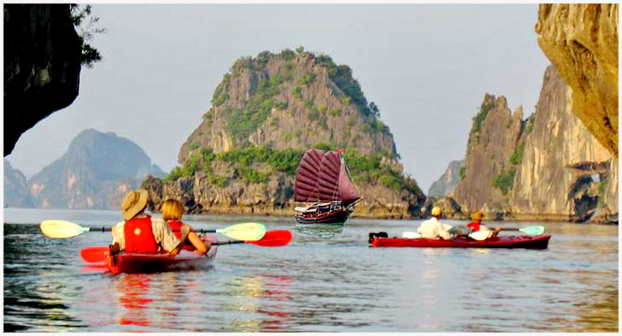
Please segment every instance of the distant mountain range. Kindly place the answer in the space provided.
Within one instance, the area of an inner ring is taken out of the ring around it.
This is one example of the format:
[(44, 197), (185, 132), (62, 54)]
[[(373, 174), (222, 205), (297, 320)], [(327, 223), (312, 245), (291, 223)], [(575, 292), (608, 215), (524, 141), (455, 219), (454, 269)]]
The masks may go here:
[(32, 199), (28, 189), (27, 180), (24, 174), (20, 171), (13, 168), (9, 162), (5, 158), (4, 163), (4, 205), (11, 207), (32, 207), (33, 205)]
[(14, 168), (5, 160), (5, 184), (4, 197), (6, 206), (50, 208), (89, 209), (103, 209), (118, 208), (125, 193), (140, 186), (141, 181), (149, 175), (162, 178), (166, 174), (157, 166), (152, 164), (150, 159), (142, 149), (130, 140), (120, 137), (113, 133), (103, 133), (93, 129), (87, 129), (75, 137), (64, 155), (27, 181), (23, 174)]

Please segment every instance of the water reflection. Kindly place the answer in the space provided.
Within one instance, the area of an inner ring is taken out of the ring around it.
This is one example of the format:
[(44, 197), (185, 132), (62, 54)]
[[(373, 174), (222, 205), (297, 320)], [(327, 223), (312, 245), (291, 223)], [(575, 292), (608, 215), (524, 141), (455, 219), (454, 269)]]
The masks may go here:
[(17, 281), (7, 284), (5, 279), (4, 316), (5, 316), (4, 325), (4, 331), (9, 332), (30, 331), (34, 330), (42, 332), (59, 332), (84, 327), (77, 318), (68, 313), (70, 302), (67, 297), (67, 289), (61, 283), (54, 281)]
[(257, 318), (249, 318), (235, 319), (232, 325), (225, 330), (229, 332), (252, 332), (285, 331), (291, 325), (288, 321), (290, 306), (287, 302), (291, 299), (289, 294), (292, 278), (288, 276), (278, 276), (262, 273), (257, 273), (239, 277), (233, 277), (225, 284), (226, 294), (234, 299), (223, 305), (222, 310), (231, 311), (240, 311), (245, 312), (244, 316), (252, 316), (258, 313)]
[(116, 280), (116, 290), (119, 294), (118, 301), (125, 310), (116, 320), (121, 325), (132, 325), (144, 327), (152, 325), (147, 313), (149, 306), (154, 300), (148, 297), (150, 288), (151, 279), (151, 275), (139, 274), (121, 274)]
[(344, 224), (299, 224), (293, 229), (302, 234), (312, 236), (316, 236), (321, 238), (328, 239), (335, 237), (343, 233), (344, 228)]
[(619, 297), (618, 286), (617, 282), (613, 284), (601, 284), (601, 287), (590, 293), (586, 293), (587, 302), (581, 302), (575, 306), (578, 308), (578, 318), (572, 329), (567, 331), (572, 332), (618, 332), (619, 318), (618, 314), (619, 310)]

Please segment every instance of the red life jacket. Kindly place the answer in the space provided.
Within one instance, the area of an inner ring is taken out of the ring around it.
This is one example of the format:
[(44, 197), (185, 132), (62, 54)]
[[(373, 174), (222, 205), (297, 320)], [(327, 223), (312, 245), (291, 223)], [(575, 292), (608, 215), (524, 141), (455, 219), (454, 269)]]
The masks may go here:
[(473, 232), (476, 232), (480, 230), (480, 223), (476, 222), (471, 222), (473, 223), (469, 223), (467, 226), (471, 228)]
[(148, 216), (143, 218), (133, 218), (125, 222), (124, 226), (125, 246), (125, 251), (132, 253), (156, 253), (159, 251), (159, 247), (153, 232), (151, 222), (151, 218)]
[[(181, 231), (180, 231), (183, 224), (182, 222), (174, 220), (168, 220), (167, 223), (169, 227), (173, 232), (178, 239), (181, 239)], [(193, 245), (189, 244), (187, 238), (185, 242), (184, 241), (183, 249), (186, 250), (192, 251), (196, 249)]]

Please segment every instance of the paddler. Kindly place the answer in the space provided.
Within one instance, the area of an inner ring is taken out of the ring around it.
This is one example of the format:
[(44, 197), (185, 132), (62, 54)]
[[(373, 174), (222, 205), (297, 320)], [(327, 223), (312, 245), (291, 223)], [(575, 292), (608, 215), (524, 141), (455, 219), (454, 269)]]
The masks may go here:
[(451, 239), (453, 236), (445, 227), (439, 220), (442, 216), (442, 212), (440, 207), (433, 207), (431, 214), (431, 218), (423, 222), (417, 230), (417, 231), (423, 238), (438, 239)]
[[(121, 251), (136, 253), (157, 253), (168, 252), (172, 255), (178, 254), (183, 245), (162, 218), (153, 218), (145, 213), (148, 200), (148, 191), (141, 189), (130, 191), (125, 197), (121, 206), (123, 218), (126, 220), (120, 222), (113, 227), (112, 232), (113, 239), (111, 247), (113, 253)], [(185, 232), (186, 237), (189, 233)]]
[(497, 235), (497, 234), (500, 230), (500, 228), (494, 228), (494, 230), (492, 230), (482, 223), (484, 216), (483, 212), (479, 210), (476, 210), (471, 216), (472, 222), (466, 225), (473, 231), (471, 232), (486, 231), (495, 231), (489, 237), (493, 237)]
[(162, 215), (168, 226), (174, 233), (177, 238), (181, 240), (181, 229), (186, 226), (189, 233), (183, 245), (183, 249), (193, 251), (203, 254), (207, 253), (211, 246), (211, 242), (204, 242), (192, 229), (190, 225), (185, 224), (181, 221), (184, 211), (184, 206), (181, 201), (174, 199), (166, 199), (162, 205)]

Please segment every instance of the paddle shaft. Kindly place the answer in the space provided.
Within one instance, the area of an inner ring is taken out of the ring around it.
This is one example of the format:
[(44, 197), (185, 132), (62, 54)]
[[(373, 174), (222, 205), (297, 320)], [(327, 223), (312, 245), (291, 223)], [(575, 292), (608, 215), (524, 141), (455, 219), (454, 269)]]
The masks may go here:
[[(263, 239), (256, 241), (251, 241), (237, 240), (227, 241), (211, 242), (212, 245), (223, 245), (242, 244), (246, 243), (255, 245), (271, 247), (275, 247), (288, 245), (292, 238), (292, 233), (288, 230), (273, 230), (271, 231), (267, 231)], [(89, 247), (82, 249), (80, 253), (83, 260), (90, 263), (95, 263), (104, 261), (109, 250), (109, 246), (102, 246), (98, 247)]]
[[(102, 228), (94, 227), (85, 227), (88, 228), (88, 232), (108, 232), (112, 231), (112, 228), (108, 227), (100, 227)], [(193, 230), (193, 232), (200, 233), (216, 233), (218, 229), (201, 229), (197, 230)], [(180, 232), (180, 230), (171, 230), (174, 232)]]
[(212, 245), (226, 245), (237, 244), (241, 244), (248, 243), (245, 241), (241, 241), (242, 240), (238, 241), (224, 241), (212, 242)]
[(112, 228), (108, 227), (94, 228), (96, 227), (88, 227), (88, 232), (107, 232), (112, 231)]

